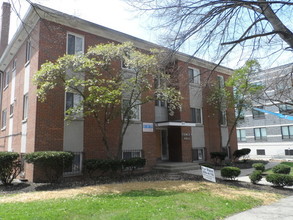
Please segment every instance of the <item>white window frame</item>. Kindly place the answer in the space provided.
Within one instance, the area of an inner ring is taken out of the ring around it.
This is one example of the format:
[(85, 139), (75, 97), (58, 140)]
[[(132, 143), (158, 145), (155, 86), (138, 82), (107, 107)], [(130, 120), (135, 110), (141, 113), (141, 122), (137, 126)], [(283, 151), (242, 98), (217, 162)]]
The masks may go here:
[[(78, 106), (82, 100), (82, 96), (80, 94), (72, 92), (65, 92), (65, 97), (64, 112), (64, 113), (67, 117), (69, 115), (66, 113), (70, 108), (74, 108)], [(72, 106), (73, 107), (67, 108), (67, 98), (68, 94), (72, 94), (73, 95)]]
[(2, 110), (1, 125), (1, 130), (2, 130), (6, 129), (7, 119), (7, 109), (3, 109), (5, 110)]
[(221, 126), (227, 126), (227, 115), (226, 110), (220, 110), (220, 118), (221, 116), (220, 120)]
[[(64, 176), (71, 176), (80, 175), (82, 173), (83, 157), (83, 153), (81, 152), (73, 152), (74, 156), (71, 166), (71, 167), (67, 168), (70, 169), (66, 171), (66, 169), (63, 173)], [(78, 162), (78, 161), (76, 161), (76, 158), (79, 157), (79, 161), (79, 163), (74, 163), (77, 162)], [(79, 169), (74, 169), (74, 167), (76, 167)]]
[(220, 75), (217, 75), (217, 79), (219, 84), (219, 88), (224, 88), (225, 84), (224, 76)]
[[(200, 82), (200, 78), (201, 74), (199, 69), (191, 67), (188, 67), (188, 75), (189, 83), (194, 84), (195, 84), (199, 85), (201, 81)], [(192, 72), (192, 73), (190, 72), (191, 70)]]
[(14, 103), (12, 103), (11, 105), (10, 103), (9, 113), (10, 117), (12, 117), (14, 113)]
[[(123, 149), (122, 152), (122, 159), (129, 159), (138, 157), (142, 158), (142, 151), (139, 149), (135, 150), (137, 149), (131, 150)], [(129, 153), (130, 157), (126, 157), (126, 153)]]
[(79, 38), (82, 40), (81, 51), (76, 51), (77, 47), (76, 49), (76, 44), (74, 45), (75, 49), (74, 54), (71, 55), (78, 54), (83, 54), (84, 52), (84, 46), (85, 42), (84, 37), (83, 35), (75, 34), (77, 33), (67, 32), (66, 45), (66, 54), (70, 54), (68, 53), (69, 51), (68, 52), (69, 48), (69, 35), (71, 35), (75, 37), (76, 38), (74, 39)]
[[(197, 124), (203, 124), (202, 109), (203, 108), (191, 108), (191, 121)], [(200, 122), (196, 122), (198, 121), (196, 120), (197, 118), (196, 116), (198, 115), (196, 110), (199, 110), (200, 116)]]
[(3, 78), (4, 76), (3, 83), (3, 90), (4, 90), (8, 87), (9, 83), (10, 78), (9, 80), (10, 76), (9, 78), (10, 75), (9, 72), (11, 71), (6, 70), (8, 71), (4, 71)]
[[(254, 109), (252, 109), (252, 115), (253, 119), (264, 119), (265, 117), (265, 113), (260, 111), (258, 111)], [(264, 109), (264, 107), (262, 106), (255, 106), (260, 109)]]
[[(293, 139), (293, 125), (289, 126), (281, 126), (281, 129), (282, 139)], [(284, 134), (284, 131), (285, 129), (288, 134)]]
[[(266, 128), (262, 127), (263, 128), (254, 128), (254, 139), (257, 141), (266, 141), (267, 139), (267, 133)], [(258, 138), (256, 135), (256, 130), (258, 130), (260, 135)], [(264, 129), (265, 131), (265, 136), (263, 133)]]
[[(155, 102), (155, 106), (160, 107), (167, 107), (167, 105), (166, 101), (158, 100), (156, 96)], [(158, 77), (159, 78), (155, 78), (154, 81), (154, 88), (156, 89), (160, 88), (160, 87), (162, 84), (162, 79)]]
[(22, 116), (23, 121), (26, 121), (28, 117), (29, 100), (28, 94), (29, 93), (27, 93), (23, 95), (23, 118)]
[(244, 129), (237, 129), (237, 139), (239, 142), (243, 142), (247, 141), (246, 136), (246, 130)]
[[(133, 107), (137, 109), (135, 110), (136, 114), (136, 117), (131, 117), (130, 120), (133, 121), (140, 121), (141, 119), (141, 105), (137, 104), (137, 105)], [(123, 99), (122, 104), (122, 106), (123, 104), (122, 109), (124, 109), (124, 106), (126, 102), (129, 103), (129, 99)], [(137, 100), (136, 102), (138, 102)]]
[(31, 41), (29, 38), (26, 42), (26, 46), (25, 57), (25, 64), (29, 63), (31, 58)]

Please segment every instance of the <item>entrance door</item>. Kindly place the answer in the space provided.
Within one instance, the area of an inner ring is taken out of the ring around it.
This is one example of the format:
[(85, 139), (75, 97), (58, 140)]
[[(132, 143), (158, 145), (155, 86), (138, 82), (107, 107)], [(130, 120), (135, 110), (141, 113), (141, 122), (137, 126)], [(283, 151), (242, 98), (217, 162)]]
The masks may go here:
[(169, 149), (168, 144), (168, 130), (161, 130), (161, 153), (162, 157), (161, 155), (162, 160), (169, 160), (169, 151), (168, 147)]

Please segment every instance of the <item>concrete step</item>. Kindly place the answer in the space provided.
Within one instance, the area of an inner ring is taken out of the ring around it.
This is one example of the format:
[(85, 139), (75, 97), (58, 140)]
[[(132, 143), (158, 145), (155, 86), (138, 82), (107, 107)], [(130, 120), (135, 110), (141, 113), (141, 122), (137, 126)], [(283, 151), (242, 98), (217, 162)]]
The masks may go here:
[(193, 163), (175, 162), (160, 162), (162, 163), (158, 163), (154, 168), (154, 170), (170, 172), (183, 171), (193, 170), (197, 170), (200, 169), (200, 165), (197, 163)]

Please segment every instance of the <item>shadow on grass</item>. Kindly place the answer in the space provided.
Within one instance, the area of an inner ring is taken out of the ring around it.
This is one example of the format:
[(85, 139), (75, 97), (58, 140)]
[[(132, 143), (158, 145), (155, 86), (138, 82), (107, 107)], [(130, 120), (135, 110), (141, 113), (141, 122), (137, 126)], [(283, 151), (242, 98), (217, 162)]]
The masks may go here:
[(168, 196), (175, 195), (180, 193), (180, 191), (167, 191), (151, 189), (148, 189), (144, 190), (134, 190), (127, 192), (125, 192), (119, 195), (126, 197), (155, 197)]
[(9, 192), (18, 192), (31, 186), (30, 185), (29, 183), (15, 183), (17, 184), (5, 185), (0, 185), (0, 193), (1, 191), (4, 192), (2, 191)]

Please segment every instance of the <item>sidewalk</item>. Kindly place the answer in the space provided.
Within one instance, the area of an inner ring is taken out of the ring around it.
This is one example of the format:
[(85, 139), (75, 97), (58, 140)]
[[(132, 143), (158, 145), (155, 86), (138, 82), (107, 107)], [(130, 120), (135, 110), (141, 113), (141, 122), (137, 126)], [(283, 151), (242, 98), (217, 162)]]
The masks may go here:
[(226, 220), (277, 220), (292, 220), (293, 218), (293, 196), (292, 196), (282, 199), (277, 202), (270, 205), (262, 206), (245, 211), (234, 215), (230, 217), (226, 218)]

